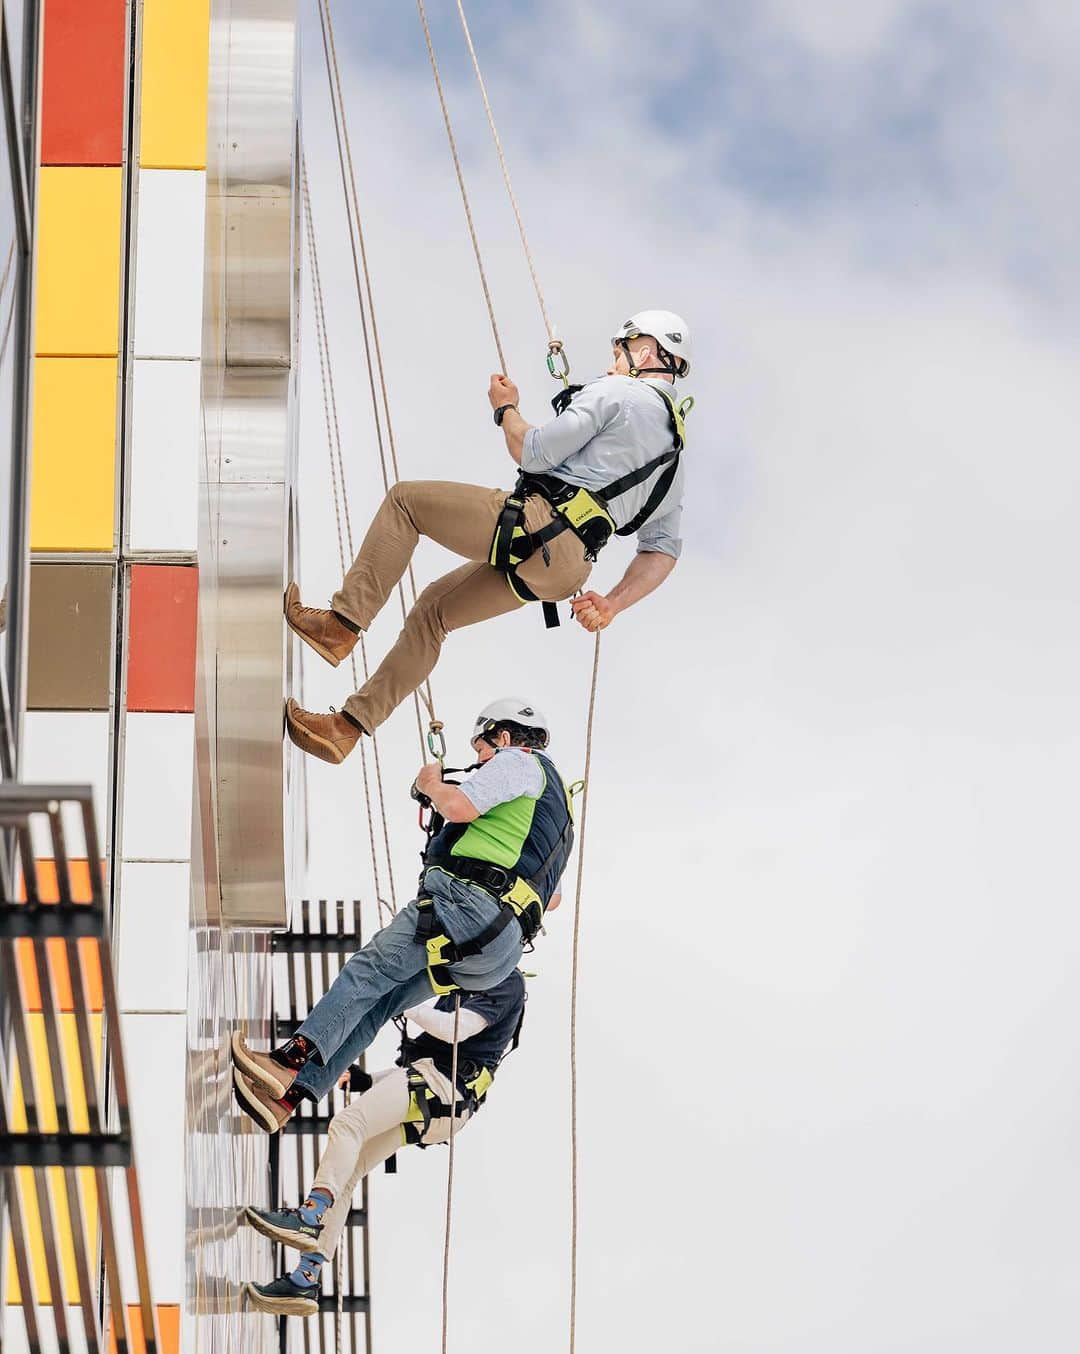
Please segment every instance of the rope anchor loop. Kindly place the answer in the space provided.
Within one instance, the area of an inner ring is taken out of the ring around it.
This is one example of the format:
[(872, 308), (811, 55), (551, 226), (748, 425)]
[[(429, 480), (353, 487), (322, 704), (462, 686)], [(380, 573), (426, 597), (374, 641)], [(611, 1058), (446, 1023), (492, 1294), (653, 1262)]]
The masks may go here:
[[(565, 387), (569, 385), (570, 365), (562, 341), (555, 339), (549, 341), (547, 357), (547, 365), (550, 375), (555, 379), (560, 379)], [(561, 364), (561, 370), (557, 368), (556, 363), (557, 359)]]
[(440, 720), (432, 719), (429, 724), (429, 730), (427, 734), (427, 746), (433, 758), (442, 764), (446, 756), (446, 747), (443, 724)]

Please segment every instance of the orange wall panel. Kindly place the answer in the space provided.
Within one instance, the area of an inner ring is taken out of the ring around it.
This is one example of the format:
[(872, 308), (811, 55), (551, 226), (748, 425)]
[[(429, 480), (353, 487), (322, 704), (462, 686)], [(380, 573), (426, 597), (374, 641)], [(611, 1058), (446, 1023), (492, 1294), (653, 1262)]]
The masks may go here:
[(127, 707), (129, 711), (192, 712), (194, 708), (198, 572), (194, 566), (144, 564), (133, 566), (131, 573), (129, 657), (127, 688)]
[[(180, 1306), (158, 1305), (156, 1311), (160, 1341), (157, 1347), (161, 1354), (179, 1354), (180, 1318)], [(132, 1354), (145, 1354), (146, 1346), (142, 1330), (141, 1308), (134, 1306), (128, 1306), (128, 1317), (131, 1340), (129, 1348)], [(117, 1354), (117, 1342), (111, 1318), (109, 1324), (109, 1340), (108, 1347), (111, 1354)]]
[(126, 68), (125, 0), (48, 0), (44, 10), (41, 158), (44, 165), (120, 165), (122, 159)]
[[(75, 1008), (65, 945), (62, 940), (53, 938), (46, 943), (56, 1004), (61, 1012), (71, 1012)], [(26, 1010), (36, 1013), (42, 1011), (42, 1001), (32, 943), (29, 939), (18, 939), (16, 943), (16, 953)], [(90, 1011), (101, 1012), (103, 1005), (102, 980), (97, 942), (86, 937), (78, 942)], [(55, 860), (40, 857), (36, 862), (39, 892), (43, 902), (52, 903), (59, 901)], [(74, 902), (90, 901), (91, 891), (88, 860), (75, 858), (69, 861), (69, 875)], [(25, 901), (25, 882), (19, 879), (19, 899)], [(107, 865), (103, 860), (103, 875)]]

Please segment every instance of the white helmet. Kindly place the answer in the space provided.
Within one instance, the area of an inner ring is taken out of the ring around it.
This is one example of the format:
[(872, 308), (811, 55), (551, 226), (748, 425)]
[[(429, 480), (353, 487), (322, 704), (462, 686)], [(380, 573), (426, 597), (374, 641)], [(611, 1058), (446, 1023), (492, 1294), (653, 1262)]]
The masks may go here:
[(683, 377), (689, 374), (692, 354), (691, 336), (688, 325), (677, 313), (661, 310), (646, 310), (632, 315), (620, 328), (611, 340), (613, 344), (625, 344), (627, 340), (640, 336), (652, 336), (664, 351), (659, 355), (662, 361), (666, 352), (674, 363), (669, 369), (674, 376)]
[(550, 731), (546, 718), (538, 709), (521, 698), (508, 697), (491, 702), (478, 714), (474, 727), (473, 740), (491, 732), (498, 724), (513, 723), (540, 734), (542, 739), (538, 745), (542, 748), (547, 746), (550, 736)]

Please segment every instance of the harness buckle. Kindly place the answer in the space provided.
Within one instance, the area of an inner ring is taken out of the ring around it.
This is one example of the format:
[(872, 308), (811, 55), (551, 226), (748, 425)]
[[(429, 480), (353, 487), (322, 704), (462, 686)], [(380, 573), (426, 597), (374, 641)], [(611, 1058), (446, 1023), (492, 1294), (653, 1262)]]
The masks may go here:
[(436, 996), (447, 995), (457, 990), (458, 986), (453, 980), (449, 967), (458, 957), (456, 947), (450, 937), (443, 935), (431, 936), (425, 943), (428, 979)]

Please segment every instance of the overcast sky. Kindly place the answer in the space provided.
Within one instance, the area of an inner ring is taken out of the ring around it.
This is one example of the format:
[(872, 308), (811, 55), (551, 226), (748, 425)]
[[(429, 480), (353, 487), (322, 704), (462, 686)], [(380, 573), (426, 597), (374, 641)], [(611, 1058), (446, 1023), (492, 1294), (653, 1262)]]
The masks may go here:
[[(612, 328), (642, 306), (680, 310), (696, 333), (684, 557), (668, 585), (604, 634), (582, 930), (579, 1055), (582, 1078), (579, 1350), (837, 1354), (1072, 1352), (1080, 1335), (1077, 822), (1080, 591), (1077, 346), (1080, 11), (1063, 4), (844, 2), (557, 1), (468, 6), (550, 307), (580, 380), (603, 370)], [(407, 2), (334, 7), (402, 474), (510, 485), (513, 476), (485, 398), (493, 351), (415, 10)], [(568, 1281), (568, 904), (537, 951), (524, 1042), (459, 1145), (451, 1349), (548, 1354), (565, 1346)], [(554, 756), (569, 779), (580, 775), (591, 640), (575, 626), (548, 635), (534, 609), (452, 638), (434, 683), (456, 763), (476, 709), (495, 695), (521, 692), (551, 714)], [(305, 1), (304, 125), (356, 536), (381, 497), (317, 24)], [(545, 418), (544, 336), (450, 0), (429, 0), (509, 360), (531, 422)], [(445, 1150), (430, 1150), (373, 1183), (373, 1286), (379, 1354), (437, 1347)], [(309, 766), (310, 894), (373, 897), (359, 758), (340, 768)], [(301, 412), (304, 601), (324, 605), (338, 578), (322, 400), (306, 280)], [(380, 735), (399, 899), (409, 896), (420, 842), (406, 792), (419, 758), (411, 703)], [(303, 694), (315, 709), (344, 701), (349, 679), (312, 659)], [(367, 640), (374, 659), (391, 643), (400, 618), (390, 606)], [(593, 575), (610, 588), (629, 557), (616, 543)], [(427, 547), (416, 558), (421, 582), (453, 562)]]

